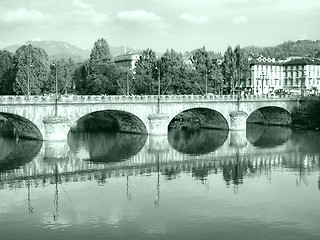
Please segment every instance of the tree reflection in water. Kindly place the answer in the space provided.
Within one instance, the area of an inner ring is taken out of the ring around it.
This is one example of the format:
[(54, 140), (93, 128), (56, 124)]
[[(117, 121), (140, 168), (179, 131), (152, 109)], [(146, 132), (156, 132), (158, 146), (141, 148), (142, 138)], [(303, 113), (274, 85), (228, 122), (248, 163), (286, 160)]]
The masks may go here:
[(24, 165), (29, 162), (37, 155), (41, 148), (43, 143), (42, 141), (22, 139), (19, 139), (16, 131), (14, 127), (10, 122), (1, 120), (0, 123), (0, 173), (9, 170), (13, 170), (18, 168)]
[(171, 146), (180, 152), (193, 155), (210, 153), (217, 149), (224, 143), (228, 136), (228, 130), (208, 129), (199, 129), (201, 128), (193, 129), (178, 129), (174, 128), (169, 130), (168, 136), (168, 140)]
[(80, 149), (85, 149), (87, 152), (87, 156), (82, 159), (87, 160), (94, 162), (98, 162), (102, 163), (122, 161), (128, 159), (138, 153), (145, 144), (148, 135), (140, 134), (135, 134), (125, 133), (114, 131), (102, 131), (100, 132), (69, 132), (68, 139), (68, 144), (72, 152), (76, 155), (78, 154)]
[(270, 126), (254, 124), (247, 124), (246, 136), (248, 141), (253, 145), (260, 148), (272, 148), (283, 144), (289, 140), (291, 136), (292, 131), (290, 128), (279, 126)]

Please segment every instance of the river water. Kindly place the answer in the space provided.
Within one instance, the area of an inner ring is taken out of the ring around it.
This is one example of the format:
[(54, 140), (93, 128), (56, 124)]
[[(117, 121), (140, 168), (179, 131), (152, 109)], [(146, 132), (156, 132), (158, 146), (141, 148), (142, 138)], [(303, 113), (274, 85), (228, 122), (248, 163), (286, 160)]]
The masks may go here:
[(320, 132), (293, 130), (288, 128), (248, 125), (247, 133), (205, 129), (191, 130), (170, 130), (168, 137), (151, 137), (135, 134), (75, 131), (69, 133), (67, 142), (39, 142), (18, 139), (6, 124), (0, 124), (7, 130), (2, 130), (0, 140), (0, 239), (15, 239), (159, 239), (290, 239), (320, 239), (320, 171)]

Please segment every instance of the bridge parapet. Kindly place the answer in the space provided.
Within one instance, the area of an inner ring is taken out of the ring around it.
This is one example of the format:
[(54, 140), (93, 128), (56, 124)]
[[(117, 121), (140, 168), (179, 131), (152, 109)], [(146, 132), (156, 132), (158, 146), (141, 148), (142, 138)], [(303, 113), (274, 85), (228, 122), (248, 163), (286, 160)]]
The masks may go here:
[[(245, 96), (231, 95), (160, 95), (160, 102), (205, 102), (209, 101), (226, 102), (245, 101), (243, 102), (260, 101), (277, 101), (281, 100), (286, 101), (294, 101), (300, 98), (297, 96), (267, 96), (249, 95)], [(156, 95), (61, 95), (58, 100), (60, 104), (67, 103), (79, 104), (80, 103), (114, 103), (157, 102), (159, 97)], [(0, 105), (17, 104), (53, 104), (55, 101), (55, 96), (51, 95), (33, 95), (28, 97), (26, 96), (0, 96)]]

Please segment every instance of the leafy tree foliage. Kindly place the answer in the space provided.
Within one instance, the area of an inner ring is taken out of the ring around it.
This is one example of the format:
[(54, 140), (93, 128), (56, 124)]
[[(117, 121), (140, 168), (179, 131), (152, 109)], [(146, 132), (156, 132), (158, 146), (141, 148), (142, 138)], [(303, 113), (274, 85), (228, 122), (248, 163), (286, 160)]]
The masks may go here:
[(210, 52), (206, 51), (205, 47), (196, 50), (191, 57), (191, 61), (193, 64), (195, 72), (195, 76), (196, 76), (195, 80), (197, 84), (200, 83), (199, 88), (201, 85), (201, 92), (208, 92), (206, 93), (212, 92), (219, 93), (222, 86), (222, 79), (221, 70), (217, 63), (217, 58), (216, 60), (215, 55), (210, 54)]
[[(146, 95), (151, 94), (156, 94), (157, 92), (157, 82), (158, 76), (160, 76), (161, 79), (161, 72), (158, 71), (156, 71), (157, 62), (157, 58), (156, 54), (153, 50), (149, 49), (144, 49), (146, 50), (143, 50), (138, 61), (136, 62), (136, 66), (134, 80), (134, 93), (137, 94), (142, 94)], [(160, 74), (157, 76), (157, 72)], [(161, 71), (161, 67), (160, 66), (160, 71)]]
[(229, 45), (224, 55), (222, 67), (222, 73), (224, 77), (224, 84), (226, 87), (226, 89), (227, 93), (231, 93), (237, 86), (236, 69), (236, 55), (232, 49), (231, 45), (230, 47)]
[(48, 56), (44, 50), (39, 48), (35, 48), (31, 45), (24, 45), (17, 49), (15, 54), (14, 65), (15, 77), (15, 81), (13, 84), (13, 89), (15, 93), (20, 94), (42, 94), (45, 90), (50, 70), (50, 65)]
[(84, 81), (78, 82), (78, 88), (85, 94), (116, 94), (118, 86), (116, 80), (118, 76), (118, 71), (113, 61), (113, 58), (110, 52), (108, 44), (106, 40), (102, 38), (97, 40), (94, 44), (94, 46), (91, 52), (90, 57), (88, 64), (79, 69), (77, 75), (80, 73), (81, 79), (85, 79)]
[(86, 80), (88, 76), (89, 72), (89, 60), (86, 61), (82, 63), (78, 63), (75, 69), (75, 70), (73, 78), (73, 82), (75, 83), (75, 90), (77, 94), (86, 94), (87, 89), (86, 88)]
[(239, 45), (237, 45), (234, 51), (236, 59), (236, 67), (235, 78), (237, 79), (236, 81), (240, 87), (245, 87), (247, 86), (247, 82), (250, 77), (250, 66), (248, 61), (248, 57), (245, 53), (243, 49), (241, 49)]
[(134, 72), (129, 69), (124, 67), (121, 67), (117, 68), (117, 74), (118, 76), (116, 80), (117, 83), (119, 88), (118, 87), (117, 94), (124, 95), (129, 95), (134, 93)]
[(171, 51), (167, 50), (161, 58), (158, 65), (160, 69), (161, 77), (160, 82), (161, 90), (161, 94), (184, 94), (191, 93), (190, 89), (192, 88), (188, 79), (188, 73), (186, 63), (184, 62), (182, 54), (175, 51), (172, 48)]
[(266, 57), (269, 57), (274, 58), (277, 60), (282, 59), (286, 59), (287, 57), (294, 56), (298, 56), (302, 57), (309, 56), (315, 56), (320, 50), (320, 40), (313, 41), (311, 40), (300, 40), (296, 41), (287, 41), (283, 43), (276, 46), (268, 47), (256, 47), (252, 46), (248, 47), (245, 47), (244, 50), (246, 54), (252, 54), (256, 56), (262, 55)]
[(239, 45), (237, 45), (233, 52), (231, 45), (230, 47), (229, 45), (224, 55), (224, 57), (222, 65), (222, 72), (224, 79), (224, 84), (226, 88), (226, 92), (229, 93), (235, 93), (236, 88), (241, 88), (246, 86), (248, 80), (250, 75), (250, 68), (248, 60), (248, 58), (243, 50), (244, 49), (241, 49)]
[(14, 79), (13, 70), (14, 56), (13, 54), (5, 50), (1, 51), (0, 52), (0, 94), (13, 94), (12, 83), (13, 85)]
[(54, 93), (55, 91), (55, 84), (57, 80), (58, 90), (58, 94), (66, 94), (74, 91), (74, 88), (75, 84), (73, 80), (74, 80), (75, 68), (76, 70), (77, 65), (72, 59), (64, 60), (66, 59), (61, 59), (51, 63), (50, 68), (50, 73), (49, 78), (44, 91), (48, 93)]

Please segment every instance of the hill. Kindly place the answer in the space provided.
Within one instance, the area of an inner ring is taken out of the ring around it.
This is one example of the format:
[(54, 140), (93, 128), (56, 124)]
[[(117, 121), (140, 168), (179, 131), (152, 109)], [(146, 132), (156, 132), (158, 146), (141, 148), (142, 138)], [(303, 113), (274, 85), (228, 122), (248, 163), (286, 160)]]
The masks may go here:
[[(65, 42), (59, 41), (47, 41), (34, 40), (19, 44), (15, 44), (7, 47), (3, 49), (13, 53), (21, 46), (26, 44), (30, 44), (36, 47), (44, 49), (47, 53), (50, 59), (54, 60), (55, 59), (68, 59), (70, 58), (77, 62), (81, 62), (86, 60), (89, 59), (91, 50), (84, 50), (74, 45)], [(110, 45), (110, 51), (113, 56), (115, 56), (121, 53), (123, 53), (125, 47), (121, 46), (117, 47), (111, 47)], [(135, 49), (129, 48), (127, 46), (127, 51), (132, 51)]]
[(262, 55), (266, 57), (273, 57), (277, 60), (286, 59), (287, 57), (294, 56), (303, 57), (308, 56), (317, 57), (320, 53), (320, 40), (299, 40), (297, 41), (287, 41), (281, 44), (275, 46), (267, 47), (248, 46), (243, 48), (244, 49), (246, 53), (256, 55), (254, 56)]

